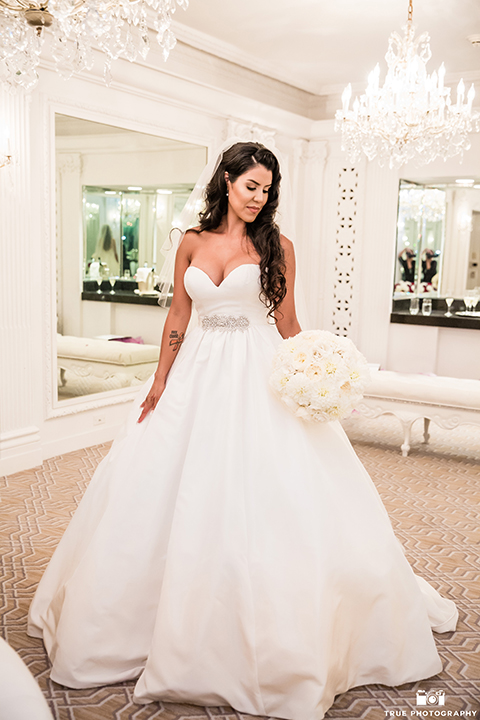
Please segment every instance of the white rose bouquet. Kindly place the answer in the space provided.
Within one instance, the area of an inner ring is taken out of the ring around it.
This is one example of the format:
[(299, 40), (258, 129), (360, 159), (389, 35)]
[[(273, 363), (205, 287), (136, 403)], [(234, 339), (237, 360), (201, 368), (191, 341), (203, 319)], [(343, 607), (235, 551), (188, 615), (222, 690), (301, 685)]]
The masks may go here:
[(370, 378), (368, 366), (366, 360), (350, 339), (337, 336), (327, 331), (304, 331), (282, 342), (274, 358), (270, 384), (273, 390), (297, 417), (319, 422), (342, 419), (349, 415), (361, 398)]

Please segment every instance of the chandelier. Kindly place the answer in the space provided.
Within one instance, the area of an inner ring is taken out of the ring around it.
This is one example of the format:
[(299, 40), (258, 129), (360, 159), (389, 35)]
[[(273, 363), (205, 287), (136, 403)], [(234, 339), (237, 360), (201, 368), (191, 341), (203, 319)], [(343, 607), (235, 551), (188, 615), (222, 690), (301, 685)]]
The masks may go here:
[(105, 53), (105, 80), (109, 82), (111, 62), (121, 57), (133, 61), (140, 57), (145, 59), (149, 49), (147, 13), (153, 14), (153, 25), (165, 60), (177, 42), (171, 27), (172, 15), (178, 6), (185, 10), (188, 6), (188, 0), (0, 0), (0, 78), (12, 87), (20, 86), (27, 90), (32, 88), (38, 80), (37, 68), (45, 38), (45, 28), (50, 28), (51, 48), (57, 72), (66, 79), (74, 72), (92, 68), (95, 48)]
[(443, 62), (438, 71), (427, 75), (426, 65), (431, 57), (429, 34), (425, 32), (416, 39), (412, 18), (413, 14), (413, 1), (409, 0), (407, 24), (403, 27), (404, 37), (395, 32), (390, 35), (388, 50), (385, 56), (388, 67), (384, 85), (380, 88), (380, 68), (378, 64), (370, 74), (365, 94), (355, 98), (352, 109), (349, 108), (352, 92), (350, 83), (342, 94), (343, 109), (336, 112), (335, 131), (342, 130), (342, 149), (347, 151), (351, 163), (356, 162), (363, 151), (370, 161), (377, 156), (380, 166), (398, 167), (415, 158), (419, 163), (429, 163), (439, 156), (445, 159), (470, 149), (467, 133), (480, 130), (480, 113), (471, 110), (475, 91), (473, 83), (466, 96), (463, 79), (458, 83), (456, 102), (452, 102), (449, 88), (444, 87), (445, 69)]
[(433, 188), (426, 188), (422, 187), (414, 188), (409, 188), (401, 187), (399, 194), (399, 203), (398, 214), (402, 221), (408, 220), (412, 220), (418, 223), (423, 219), (427, 222), (437, 222), (443, 220), (445, 216), (445, 191)]

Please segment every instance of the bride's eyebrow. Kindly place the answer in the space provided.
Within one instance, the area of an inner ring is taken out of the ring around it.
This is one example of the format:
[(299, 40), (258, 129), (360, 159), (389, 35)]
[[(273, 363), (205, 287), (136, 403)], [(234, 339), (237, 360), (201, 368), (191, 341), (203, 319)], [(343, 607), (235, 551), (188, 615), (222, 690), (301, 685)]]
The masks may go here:
[[(260, 183), (252, 179), (247, 179), (247, 182), (254, 183), (256, 186), (260, 186)], [(271, 187), (271, 184), (267, 184), (269, 185), (265, 185), (265, 187)]]

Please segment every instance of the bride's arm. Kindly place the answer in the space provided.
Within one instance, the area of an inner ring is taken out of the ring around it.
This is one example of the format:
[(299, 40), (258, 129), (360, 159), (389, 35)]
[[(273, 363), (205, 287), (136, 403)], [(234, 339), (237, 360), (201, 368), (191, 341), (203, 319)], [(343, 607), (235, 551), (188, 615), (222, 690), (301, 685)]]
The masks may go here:
[(295, 256), (293, 243), (282, 235), (281, 240), (285, 256), (286, 274), (285, 272), (287, 292), (284, 299), (275, 313), (275, 317), (277, 320), (277, 328), (279, 332), (284, 339), (295, 335), (302, 331), (296, 315), (294, 294), (295, 278)]
[(141, 406), (143, 410), (137, 422), (142, 422), (148, 413), (155, 408), (165, 388), (168, 373), (182, 344), (191, 314), (191, 300), (184, 287), (183, 278), (186, 270), (190, 263), (192, 238), (190, 233), (187, 233), (179, 246), (175, 260), (174, 287), (172, 302), (166, 319), (162, 337), (160, 355), (158, 365), (154, 376), (154, 380), (147, 396)]

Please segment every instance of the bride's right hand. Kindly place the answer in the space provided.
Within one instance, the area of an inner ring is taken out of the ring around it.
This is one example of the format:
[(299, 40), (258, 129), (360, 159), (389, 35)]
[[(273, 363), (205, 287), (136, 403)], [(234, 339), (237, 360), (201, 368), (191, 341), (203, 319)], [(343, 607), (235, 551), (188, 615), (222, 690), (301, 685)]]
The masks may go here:
[(140, 416), (137, 421), (139, 424), (143, 421), (149, 412), (154, 410), (165, 388), (165, 382), (155, 379), (145, 399), (141, 404), (142, 412)]

